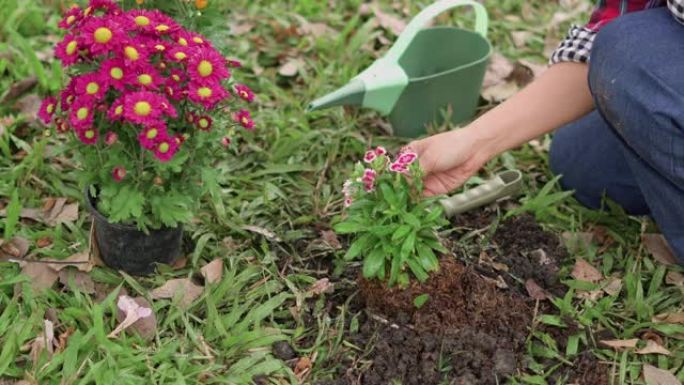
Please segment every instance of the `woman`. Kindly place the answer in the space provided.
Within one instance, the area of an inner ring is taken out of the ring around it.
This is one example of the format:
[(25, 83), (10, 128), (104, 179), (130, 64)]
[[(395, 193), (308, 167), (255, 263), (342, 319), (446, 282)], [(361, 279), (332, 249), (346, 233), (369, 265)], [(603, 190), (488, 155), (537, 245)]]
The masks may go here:
[(550, 162), (553, 172), (563, 175), (562, 186), (574, 190), (579, 201), (592, 208), (598, 208), (604, 195), (611, 198), (631, 214), (653, 216), (681, 262), (684, 264), (684, 66), (684, 0), (601, 0), (586, 27), (572, 29), (553, 55), (550, 68), (524, 90), (462, 129), (437, 135), (413, 143), (409, 146), (419, 154), (426, 173), (426, 193), (430, 195), (446, 193), (460, 186), (496, 155), (557, 129), (550, 152)]

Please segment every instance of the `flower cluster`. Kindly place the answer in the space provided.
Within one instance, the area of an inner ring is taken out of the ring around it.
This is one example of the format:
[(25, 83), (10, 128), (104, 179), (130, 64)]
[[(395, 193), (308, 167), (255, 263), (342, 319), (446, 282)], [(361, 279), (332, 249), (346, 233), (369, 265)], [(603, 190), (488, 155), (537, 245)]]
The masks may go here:
[(385, 175), (387, 172), (406, 175), (410, 174), (411, 167), (417, 159), (417, 154), (409, 150), (404, 150), (399, 153), (394, 161), (389, 157), (386, 149), (382, 147), (378, 147), (367, 151), (363, 157), (364, 167), (359, 167), (355, 173), (353, 178), (346, 181), (343, 187), (344, 199), (344, 203), (345, 207), (350, 207), (353, 203), (356, 194), (362, 191), (365, 193), (371, 193), (375, 191), (376, 181), (380, 175)]
[[(186, 139), (195, 133), (190, 128), (206, 131), (211, 130), (213, 121), (209, 113), (234, 96), (248, 103), (254, 101), (254, 93), (245, 85), (232, 83), (231, 69), (241, 66), (239, 62), (226, 60), (205, 37), (185, 29), (170, 17), (157, 10), (132, 10), (124, 12), (113, 0), (90, 0), (88, 7), (84, 9), (74, 6), (68, 10), (58, 25), (67, 31), (64, 39), (56, 46), (55, 55), (66, 68), (73, 68), (76, 73), (60, 93), (59, 98), (49, 97), (43, 101), (38, 117), (47, 124), (54, 123), (59, 133), (72, 131), (81, 142), (88, 145), (96, 144), (103, 135), (106, 146), (112, 146), (120, 142), (119, 138), (134, 130), (139, 146), (150, 152), (161, 162), (168, 162), (181, 150)], [(249, 111), (241, 109), (232, 115), (236, 125), (252, 131), (255, 124)], [(113, 179), (120, 180), (126, 176), (125, 168), (112, 169)]]

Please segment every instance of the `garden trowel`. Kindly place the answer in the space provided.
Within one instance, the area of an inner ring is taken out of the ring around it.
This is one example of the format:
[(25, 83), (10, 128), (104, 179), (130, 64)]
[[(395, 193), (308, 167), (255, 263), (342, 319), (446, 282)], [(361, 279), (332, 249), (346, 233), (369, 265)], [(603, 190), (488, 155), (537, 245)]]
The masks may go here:
[(522, 189), (522, 172), (516, 170), (502, 171), (494, 177), (483, 184), (459, 194), (444, 199), (440, 201), (446, 217), (452, 217), (467, 211), (487, 205), (503, 198), (515, 195)]
[[(375, 109), (383, 115), (389, 115), (395, 135), (406, 137), (417, 137), (426, 133), (426, 126), (432, 123), (442, 124), (445, 119), (444, 109), (450, 109), (449, 117), (452, 123), (458, 124), (472, 118), (476, 110), (488, 59), (493, 49), (486, 37), (488, 26), (488, 15), (482, 4), (472, 0), (440, 0), (424, 9), (408, 25), (387, 53), (343, 87), (312, 102), (308, 107), (309, 111), (344, 105), (356, 105)], [(467, 5), (474, 10), (475, 22), (474, 31), (452, 27), (425, 27), (437, 16), (451, 9)]]

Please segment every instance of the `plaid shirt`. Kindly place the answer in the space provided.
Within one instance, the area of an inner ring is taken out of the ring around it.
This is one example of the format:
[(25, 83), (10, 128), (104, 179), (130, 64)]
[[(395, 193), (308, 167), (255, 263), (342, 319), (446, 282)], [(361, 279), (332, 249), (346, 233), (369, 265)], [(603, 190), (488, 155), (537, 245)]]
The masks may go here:
[(560, 44), (551, 57), (551, 63), (566, 62), (582, 62), (587, 63), (590, 59), (590, 55), (594, 39), (599, 30), (605, 25), (617, 17), (626, 13), (664, 6), (666, 3), (675, 19), (681, 23), (684, 23), (684, 0), (598, 0), (598, 4), (590, 19), (589, 23), (583, 27), (572, 26), (567, 36)]

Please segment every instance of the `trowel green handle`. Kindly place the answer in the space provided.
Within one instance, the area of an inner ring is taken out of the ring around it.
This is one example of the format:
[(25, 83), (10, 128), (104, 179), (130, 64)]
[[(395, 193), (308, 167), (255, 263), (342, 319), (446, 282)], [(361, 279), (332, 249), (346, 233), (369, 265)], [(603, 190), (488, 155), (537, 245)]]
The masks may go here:
[(449, 217), (495, 202), (499, 199), (517, 194), (521, 190), (522, 184), (522, 174), (519, 170), (503, 171), (498, 174), (492, 179), (481, 185), (457, 195), (444, 199), (440, 201), (444, 209), (445, 215)]
[(484, 6), (477, 2), (472, 0), (440, 0), (424, 9), (409, 23), (401, 34), (396, 42), (386, 55), (387, 60), (398, 61), (419, 32), (428, 25), (428, 23), (441, 14), (452, 9), (463, 6), (469, 6), (474, 9), (476, 18), (475, 23), (475, 32), (481, 35), (485, 38), (487, 37), (488, 25), (489, 22), (488, 15)]

